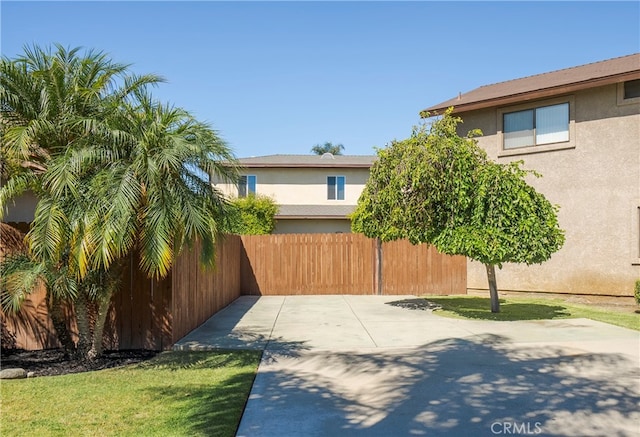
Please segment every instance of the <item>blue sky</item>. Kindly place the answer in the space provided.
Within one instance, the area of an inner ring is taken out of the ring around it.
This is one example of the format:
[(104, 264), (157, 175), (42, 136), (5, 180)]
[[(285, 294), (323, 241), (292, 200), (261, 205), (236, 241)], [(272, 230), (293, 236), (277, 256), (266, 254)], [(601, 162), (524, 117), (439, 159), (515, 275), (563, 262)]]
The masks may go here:
[(218, 130), (238, 157), (283, 153), (310, 153), (311, 146), (328, 141), (345, 145), (345, 154), (371, 154), (391, 140), (405, 138), (419, 121), (418, 111), (479, 86), (640, 52), (640, 2), (279, 2), (98, 2), (18, 2), (0, 1), (1, 26), (0, 51), (9, 58), (21, 53), (24, 44), (79, 46), (107, 51), (115, 61), (133, 64), (133, 72), (162, 74), (168, 81), (153, 92), (158, 99), (186, 108)]

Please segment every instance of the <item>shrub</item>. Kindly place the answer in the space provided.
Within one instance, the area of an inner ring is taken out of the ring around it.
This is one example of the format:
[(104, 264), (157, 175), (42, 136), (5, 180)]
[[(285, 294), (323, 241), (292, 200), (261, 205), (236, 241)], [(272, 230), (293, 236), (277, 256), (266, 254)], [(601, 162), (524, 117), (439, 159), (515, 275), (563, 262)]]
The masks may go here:
[(635, 284), (634, 295), (636, 303), (640, 305), (640, 279), (638, 279)]
[(231, 233), (242, 235), (258, 235), (271, 234), (275, 227), (275, 216), (278, 211), (278, 206), (272, 198), (262, 195), (250, 195), (246, 197), (234, 199), (232, 203), (234, 211), (232, 220)]

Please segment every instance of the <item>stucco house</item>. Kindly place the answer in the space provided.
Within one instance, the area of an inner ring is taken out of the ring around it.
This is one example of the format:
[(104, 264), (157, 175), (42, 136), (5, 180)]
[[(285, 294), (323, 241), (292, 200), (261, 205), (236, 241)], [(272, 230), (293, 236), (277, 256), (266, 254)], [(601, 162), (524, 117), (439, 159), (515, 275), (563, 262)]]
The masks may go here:
[[(504, 163), (523, 159), (525, 167), (542, 173), (542, 178), (531, 178), (530, 183), (553, 203), (560, 206), (559, 221), (566, 234), (565, 246), (545, 263), (528, 267), (524, 265), (506, 265), (497, 273), (499, 289), (506, 290), (632, 296), (635, 281), (640, 278), (640, 53), (481, 87), (425, 109), (421, 116), (437, 115), (450, 107), (463, 119), (460, 135), (478, 127), (484, 133), (477, 141), (493, 160)], [(468, 289), (487, 290), (485, 270), (480, 263), (468, 261)]]
[(271, 155), (238, 159), (242, 169), (242, 178), (238, 185), (216, 183), (217, 188), (230, 197), (242, 197), (252, 193), (266, 195), (273, 198), (279, 206), (274, 233), (321, 233), (350, 232), (350, 222), (348, 215), (352, 213), (369, 176), (369, 170), (377, 156), (371, 155), (325, 155)]

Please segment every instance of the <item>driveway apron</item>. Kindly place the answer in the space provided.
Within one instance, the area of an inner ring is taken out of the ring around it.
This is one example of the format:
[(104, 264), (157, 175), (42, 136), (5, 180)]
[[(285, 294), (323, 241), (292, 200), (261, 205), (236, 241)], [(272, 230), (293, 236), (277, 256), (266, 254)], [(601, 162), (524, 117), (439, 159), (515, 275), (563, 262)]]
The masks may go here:
[(410, 436), (419, 435), (490, 436), (497, 435), (640, 436), (640, 337), (639, 332), (585, 319), (505, 322), (459, 320), (440, 317), (428, 310), (415, 309), (416, 296), (243, 296), (174, 345), (174, 349), (258, 349), (264, 352), (237, 434), (243, 436)]

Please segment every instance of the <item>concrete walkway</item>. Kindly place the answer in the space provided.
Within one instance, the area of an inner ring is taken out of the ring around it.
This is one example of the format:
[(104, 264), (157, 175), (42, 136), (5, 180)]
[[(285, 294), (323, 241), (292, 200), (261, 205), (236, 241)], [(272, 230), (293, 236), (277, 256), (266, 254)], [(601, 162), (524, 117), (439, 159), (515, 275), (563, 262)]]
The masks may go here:
[(241, 348), (263, 349), (264, 353), (237, 436), (374, 436), (451, 435), (457, 436), (506, 435), (640, 436), (640, 336), (638, 332), (584, 319), (548, 321), (506, 322), (473, 321), (442, 318), (428, 311), (407, 308), (401, 302), (410, 302), (416, 296), (319, 296), (247, 297), (239, 299), (176, 344), (175, 349)]

